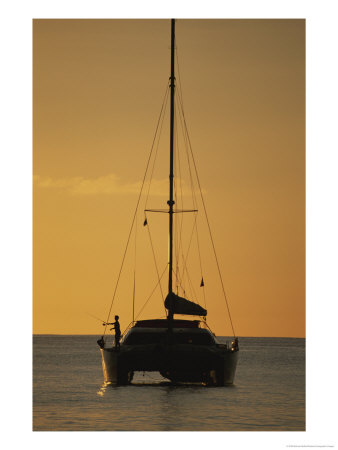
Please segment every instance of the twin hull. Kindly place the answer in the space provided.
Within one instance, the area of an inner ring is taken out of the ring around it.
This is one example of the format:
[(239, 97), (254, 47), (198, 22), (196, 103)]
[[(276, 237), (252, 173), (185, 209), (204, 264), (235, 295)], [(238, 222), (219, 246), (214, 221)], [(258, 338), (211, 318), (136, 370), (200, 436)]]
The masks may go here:
[(130, 383), (134, 371), (158, 371), (163, 376), (174, 382), (202, 382), (211, 385), (223, 386), (233, 383), (237, 364), (238, 352), (221, 345), (207, 346), (176, 344), (164, 346), (147, 344), (149, 345), (121, 345), (119, 352), (112, 348), (100, 348), (105, 382), (122, 385)]

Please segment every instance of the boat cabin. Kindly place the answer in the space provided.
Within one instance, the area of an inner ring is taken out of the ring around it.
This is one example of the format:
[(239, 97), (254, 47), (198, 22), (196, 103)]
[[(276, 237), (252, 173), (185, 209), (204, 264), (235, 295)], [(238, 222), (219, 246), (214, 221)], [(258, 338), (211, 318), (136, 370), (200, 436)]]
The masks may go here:
[[(148, 320), (138, 321), (127, 333), (123, 341), (123, 345), (136, 345), (159, 344), (166, 344), (168, 341), (168, 323), (166, 319), (161, 319), (157, 320)], [(200, 323), (198, 320), (192, 321), (174, 319), (172, 329), (173, 339), (175, 344), (187, 344), (207, 346), (212, 346), (216, 345), (215, 338), (209, 330), (199, 327)]]

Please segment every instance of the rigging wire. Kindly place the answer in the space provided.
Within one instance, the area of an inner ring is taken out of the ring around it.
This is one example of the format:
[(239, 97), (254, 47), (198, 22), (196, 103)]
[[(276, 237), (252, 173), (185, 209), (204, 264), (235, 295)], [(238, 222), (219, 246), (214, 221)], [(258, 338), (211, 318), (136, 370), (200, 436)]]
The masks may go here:
[(135, 223), (135, 236), (134, 255), (134, 271), (133, 290), (133, 296), (132, 315), (132, 321), (134, 321), (135, 300), (136, 290), (136, 256), (137, 244), (137, 218), (136, 216)]
[[(174, 272), (176, 281), (176, 290), (179, 295), (179, 289), (184, 289), (180, 275), (179, 266), (181, 255), (184, 256), (183, 249), (182, 241), (183, 229), (183, 214), (180, 221), (179, 215), (175, 214), (175, 243), (174, 250), (175, 248), (176, 271)], [(178, 127), (174, 127), (175, 137), (175, 151), (174, 155), (175, 173), (178, 173), (178, 177), (174, 177), (174, 186), (175, 204), (180, 205), (183, 212), (184, 208), (182, 185), (181, 168), (180, 159), (180, 149), (178, 135)], [(175, 102), (175, 119), (177, 116), (177, 105)], [(177, 212), (177, 206), (176, 209)]]
[[(197, 299), (196, 293), (193, 287), (188, 271), (187, 262), (189, 255), (192, 240), (196, 223), (196, 215), (191, 233), (188, 248), (185, 256), (182, 239), (183, 233), (183, 214), (180, 223), (178, 226), (179, 219), (178, 215), (175, 215), (176, 221), (175, 231), (176, 249), (176, 271), (173, 271), (176, 279), (177, 289), (177, 294), (179, 286), (185, 294), (186, 290), (184, 287), (184, 281), (185, 275), (187, 275), (188, 283), (194, 299)], [(175, 127), (176, 150), (175, 155), (175, 161), (179, 174), (178, 181), (175, 185), (176, 204), (178, 202), (179, 197), (182, 204), (182, 212), (184, 209), (182, 183), (181, 169), (180, 156), (180, 148), (178, 144), (178, 127)], [(179, 261), (182, 257), (183, 272), (181, 277), (179, 267)], [(184, 128), (181, 120), (181, 128), (184, 134)], [(174, 117), (177, 117), (177, 106), (175, 106), (176, 113)], [(196, 200), (193, 205), (196, 206)], [(190, 178), (191, 176), (191, 169), (190, 171)], [(193, 187), (191, 190), (193, 194)]]
[(178, 97), (181, 107), (182, 118), (183, 118), (185, 132), (187, 139), (189, 145), (188, 146), (191, 154), (196, 176), (200, 194), (205, 215), (213, 250), (214, 255), (221, 283), (223, 293), (229, 317), (232, 330), (234, 336), (236, 336), (235, 333), (230, 311), (227, 297), (225, 291), (222, 275), (221, 273), (217, 255), (214, 242), (208, 217), (205, 204), (200, 182), (197, 170), (195, 159), (193, 154), (192, 147), (188, 131), (184, 113), (183, 103), (183, 99), (181, 86), (180, 67), (179, 65), (178, 50), (176, 50), (176, 55), (178, 78), (178, 84), (180, 88), (178, 91)]
[(198, 185), (200, 194), (205, 215), (207, 224), (212, 245), (214, 255), (221, 283), (223, 293), (229, 317), (232, 330), (234, 337), (236, 337), (229, 307), (228, 300), (226, 295), (222, 276), (215, 247), (214, 240), (212, 235), (211, 228), (207, 213), (203, 195), (198, 174), (195, 159), (193, 153), (190, 139), (187, 127), (184, 112), (182, 109), (182, 114), (184, 123), (189, 144), (189, 148), (191, 155), (194, 167)]
[[(180, 107), (178, 110), (179, 114), (180, 122), (182, 128), (185, 144), (187, 161), (189, 170), (190, 182), (192, 195), (193, 207), (197, 210), (197, 201), (193, 179), (190, 162), (189, 153), (188, 139), (186, 129), (184, 126), (183, 115), (184, 117), (183, 101), (182, 92), (180, 88), (178, 91), (178, 103)], [(196, 228), (196, 237), (198, 253), (200, 269), (201, 277), (201, 287), (203, 287), (203, 298), (205, 307), (206, 309), (206, 299), (204, 286), (204, 282), (201, 253), (200, 249), (199, 236), (197, 222), (197, 214), (195, 214)], [(179, 83), (180, 87), (182, 85)]]
[(188, 281), (190, 285), (190, 287), (196, 299), (196, 293), (194, 290), (193, 285), (191, 282), (191, 281), (188, 270), (188, 265), (187, 263), (190, 251), (192, 241), (194, 234), (194, 230), (196, 226), (196, 215), (195, 218), (192, 230), (190, 236), (190, 238), (188, 248), (186, 252), (186, 256), (185, 256), (182, 251), (183, 267), (183, 271), (181, 281), (183, 285), (185, 274), (187, 274)]
[[(187, 263), (195, 228), (196, 232), (199, 262), (201, 273), (201, 280), (203, 279), (203, 275), (200, 249), (198, 236), (197, 221), (197, 214), (195, 214), (195, 218), (192, 230), (189, 244), (186, 256), (184, 256), (183, 243), (182, 245), (183, 225), (183, 216), (180, 225), (178, 245), (174, 246), (177, 248), (176, 258), (177, 264), (176, 270), (177, 284), (181, 283), (181, 288), (185, 291), (183, 284), (184, 280), (185, 272), (187, 269)], [(187, 138), (185, 134), (185, 129), (180, 109), (177, 110), (182, 103), (181, 101), (176, 103), (177, 107), (176, 108), (176, 116), (180, 118), (179, 122), (182, 132), (184, 140), (189, 172), (190, 186), (192, 195), (193, 207), (197, 209), (197, 203), (189, 155)], [(178, 145), (176, 150), (179, 175), (181, 175), (181, 168), (180, 149)], [(182, 276), (180, 276), (180, 272), (178, 268), (178, 263), (182, 253), (183, 267), (184, 265)], [(179, 184), (182, 201), (182, 209), (183, 207), (182, 177), (179, 176)], [(205, 292), (203, 289), (203, 298), (205, 306), (206, 306)], [(181, 95), (178, 88), (178, 96)], [(178, 229), (178, 226), (176, 226), (176, 233)], [(197, 296), (193, 289), (195, 297)], [(179, 130), (177, 126), (175, 130)]]
[(166, 113), (170, 89), (169, 83), (168, 83), (166, 91), (162, 109), (161, 112), (161, 122), (160, 124), (158, 136), (156, 149), (153, 162), (151, 171), (149, 179), (149, 183), (147, 192), (145, 200), (145, 204), (144, 209), (147, 209), (147, 205), (149, 197), (150, 192), (151, 184), (153, 177), (154, 170), (159, 148), (160, 137), (162, 133), (163, 126), (165, 115), (165, 111)]
[(160, 283), (160, 278), (159, 274), (158, 267), (155, 254), (153, 243), (151, 235), (150, 230), (149, 222), (147, 220), (147, 225), (148, 233), (150, 241), (152, 251), (155, 265), (157, 275), (158, 279), (158, 282), (160, 286), (160, 289), (163, 302), (164, 302), (164, 297), (161, 284)]
[[(182, 182), (180, 166), (180, 152), (177, 127), (174, 127), (175, 137), (175, 148), (176, 150), (174, 154), (175, 160), (175, 173), (178, 172), (178, 177), (174, 178), (174, 188), (175, 194), (176, 212), (178, 204), (184, 211), (184, 207), (182, 191)], [(180, 256), (180, 251), (182, 240), (183, 214), (180, 221), (180, 215), (175, 214), (175, 243), (174, 250), (175, 248), (176, 270), (176, 286), (177, 294), (179, 294), (179, 277), (178, 279)], [(175, 110), (177, 108), (175, 103)], [(174, 116), (177, 117), (177, 114)]]
[[(191, 295), (188, 296), (191, 298), (193, 298), (195, 303), (199, 304), (199, 302), (197, 300), (196, 292), (195, 292), (192, 281), (191, 280), (188, 270), (187, 269), (186, 274), (187, 278), (189, 287), (191, 292)], [(186, 293), (186, 290), (183, 289), (183, 292)], [(174, 270), (173, 270), (174, 273), (176, 277), (176, 274)]]
[(140, 201), (144, 186), (150, 163), (151, 158), (153, 151), (155, 142), (159, 127), (163, 111), (166, 97), (167, 95), (168, 87), (167, 85), (164, 98), (162, 104), (160, 114), (158, 119), (154, 137), (153, 140), (149, 156), (147, 161), (146, 168), (143, 179), (135, 210), (132, 221), (131, 227), (128, 236), (127, 241), (122, 260), (117, 280), (114, 291), (113, 296), (105, 325), (104, 332), (104, 336), (106, 333), (107, 323), (108, 323), (116, 295), (117, 290), (127, 252), (129, 244), (137, 213)]
[(154, 293), (157, 288), (157, 287), (160, 283), (164, 275), (167, 270), (167, 265), (166, 263), (164, 270), (161, 275), (161, 276), (155, 286), (148, 298), (137, 315), (135, 320), (137, 320), (140, 315)]
[(176, 47), (176, 53), (175, 51), (176, 57), (177, 68), (178, 82), (178, 87), (179, 87), (178, 91), (180, 92), (181, 99), (182, 111), (183, 109), (183, 98), (181, 82), (180, 68), (179, 63), (178, 53), (178, 49)]
[(200, 287), (203, 287), (202, 291), (203, 293), (203, 297), (205, 309), (207, 309), (206, 299), (205, 290), (203, 273), (202, 264), (201, 254), (200, 250), (199, 237), (197, 226), (197, 223), (196, 225), (196, 233), (197, 245), (199, 258), (201, 277), (201, 283)]

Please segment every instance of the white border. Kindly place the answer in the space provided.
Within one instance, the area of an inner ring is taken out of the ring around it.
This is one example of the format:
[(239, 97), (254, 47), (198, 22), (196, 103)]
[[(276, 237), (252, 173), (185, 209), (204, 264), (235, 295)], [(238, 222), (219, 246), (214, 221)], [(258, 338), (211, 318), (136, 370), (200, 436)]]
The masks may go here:
[[(333, 365), (336, 358), (333, 331), (336, 325), (335, 304), (337, 300), (337, 211), (337, 131), (337, 20), (333, 1), (324, 0), (320, 2), (289, 0), (279, 1), (191, 2), (175, 1), (159, 6), (160, 2), (138, 1), (30, 1), (10, 1), (2, 5), (1, 46), (1, 126), (1, 250), (1, 274), (2, 322), (3, 364), (1, 380), (6, 393), (2, 402), (4, 414), (3, 423), (3, 442), (7, 441), (10, 448), (34, 445), (35, 449), (78, 445), (87, 448), (102, 444), (127, 447), (147, 445), (147, 448), (193, 445), (197, 449), (205, 449), (215, 445), (230, 449), (244, 448), (275, 449), (284, 448), (288, 445), (335, 445), (335, 416), (329, 402), (334, 398), (335, 372)], [(31, 372), (18, 370), (13, 356), (13, 348), (20, 349), (21, 364), (31, 367), (31, 234), (31, 61), (31, 19), (37, 18), (160, 18), (174, 16), (180, 18), (305, 18), (307, 22), (307, 357), (307, 432), (166, 433), (165, 438), (163, 433), (116, 433), (112, 436), (105, 433), (31, 433)]]

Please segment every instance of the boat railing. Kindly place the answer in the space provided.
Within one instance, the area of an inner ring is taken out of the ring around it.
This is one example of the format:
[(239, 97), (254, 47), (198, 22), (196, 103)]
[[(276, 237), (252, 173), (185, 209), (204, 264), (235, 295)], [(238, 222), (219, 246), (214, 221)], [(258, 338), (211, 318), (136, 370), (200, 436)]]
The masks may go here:
[(200, 327), (210, 331), (210, 333), (214, 336), (216, 336), (214, 332), (213, 334), (213, 332), (207, 323), (208, 322), (204, 319), (202, 320), (200, 320)]
[[(216, 340), (218, 348), (222, 348), (227, 349), (233, 351), (238, 351), (239, 349), (238, 337), (234, 337), (230, 339), (225, 340), (227, 341), (225, 342), (220, 342), (216, 339)], [(216, 338), (216, 335), (212, 331), (208, 325), (205, 318), (204, 319), (200, 321), (200, 327), (209, 330), (215, 338)]]
[[(99, 346), (102, 348), (103, 348), (115, 347), (115, 335), (109, 335), (102, 336), (101, 340), (98, 341)], [(135, 324), (135, 322), (131, 322), (127, 327), (123, 333), (121, 335), (120, 340), (123, 340), (123, 338), (127, 333), (130, 328)]]
[(136, 321), (131, 321), (133, 322), (130, 322), (126, 329), (124, 331), (121, 335), (121, 341), (123, 341), (123, 339), (126, 335), (129, 330), (135, 325)]

